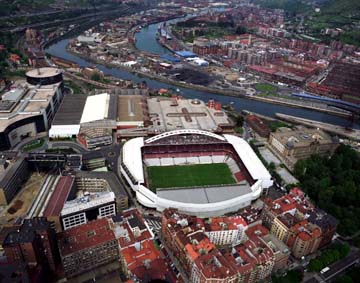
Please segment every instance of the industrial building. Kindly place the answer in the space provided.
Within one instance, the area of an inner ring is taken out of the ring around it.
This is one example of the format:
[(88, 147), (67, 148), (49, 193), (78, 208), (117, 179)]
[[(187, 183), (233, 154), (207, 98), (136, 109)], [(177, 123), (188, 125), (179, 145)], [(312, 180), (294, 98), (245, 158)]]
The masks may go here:
[(31, 136), (35, 136), (39, 133), (49, 130), (54, 117), (63, 99), (63, 80), (61, 70), (54, 68), (47, 67), (33, 70), (26, 73), (26, 82), (19, 84), (16, 89), (11, 90), (3, 95), (0, 104), (0, 150), (5, 150), (13, 147), (26, 138)]
[[(149, 136), (172, 130), (181, 129), (197, 129), (220, 133), (233, 132), (234, 124), (222, 109), (221, 103), (210, 100), (207, 104), (197, 99), (184, 99), (180, 97), (149, 97), (147, 92), (136, 90), (125, 90), (115, 91), (93, 95), (86, 98), (65, 98), (49, 132), (50, 138), (67, 137), (72, 137), (76, 136), (78, 142), (91, 149), (111, 144), (115, 138), (119, 139), (132, 137)], [(73, 110), (73, 105), (77, 104)]]

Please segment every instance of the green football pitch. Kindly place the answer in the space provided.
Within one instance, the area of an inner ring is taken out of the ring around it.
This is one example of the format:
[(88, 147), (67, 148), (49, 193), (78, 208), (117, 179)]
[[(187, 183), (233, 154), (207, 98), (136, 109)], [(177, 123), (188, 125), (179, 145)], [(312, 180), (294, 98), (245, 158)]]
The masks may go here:
[(202, 164), (192, 165), (170, 166), (153, 166), (147, 167), (149, 186), (152, 191), (158, 188), (185, 187), (226, 184), (232, 184), (236, 183), (228, 166), (224, 163), (218, 163), (214, 164)]

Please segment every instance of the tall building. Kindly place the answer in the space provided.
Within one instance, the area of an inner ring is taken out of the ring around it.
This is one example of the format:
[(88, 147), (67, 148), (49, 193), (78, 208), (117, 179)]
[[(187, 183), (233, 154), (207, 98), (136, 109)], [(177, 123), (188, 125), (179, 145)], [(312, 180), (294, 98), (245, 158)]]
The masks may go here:
[(23, 223), (18, 230), (10, 232), (5, 238), (3, 245), (4, 250), (8, 263), (12, 264), (15, 263), (24, 263), (30, 266), (42, 265), (48, 267), (54, 271), (59, 263), (60, 262), (55, 232), (51, 227), (51, 223), (41, 217), (37, 218), (25, 219)]
[(95, 220), (80, 226), (72, 228), (58, 234), (60, 254), (66, 277), (71, 278), (103, 265), (114, 262), (119, 260), (119, 245), (114, 233), (110, 225), (110, 219), (104, 218)]

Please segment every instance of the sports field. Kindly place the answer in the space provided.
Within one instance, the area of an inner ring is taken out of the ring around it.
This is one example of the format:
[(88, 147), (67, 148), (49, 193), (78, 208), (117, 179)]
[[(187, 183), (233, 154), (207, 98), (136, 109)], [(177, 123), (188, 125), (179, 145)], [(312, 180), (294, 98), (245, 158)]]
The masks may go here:
[(199, 164), (193, 165), (171, 166), (153, 166), (147, 167), (149, 186), (151, 190), (155, 190), (157, 188), (184, 187), (200, 186), (209, 185), (232, 184), (236, 183), (228, 166), (224, 163), (217, 163), (215, 164)]

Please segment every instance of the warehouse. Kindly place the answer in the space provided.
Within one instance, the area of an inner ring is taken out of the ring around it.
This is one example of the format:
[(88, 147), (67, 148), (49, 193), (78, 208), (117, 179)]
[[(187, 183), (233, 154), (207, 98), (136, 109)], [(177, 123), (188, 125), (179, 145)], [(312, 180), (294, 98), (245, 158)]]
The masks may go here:
[(49, 138), (72, 137), (76, 137), (79, 132), (80, 128), (80, 121), (81, 117), (86, 101), (86, 97), (84, 96), (67, 95), (60, 106), (59, 110), (55, 116), (51, 128), (49, 132)]

